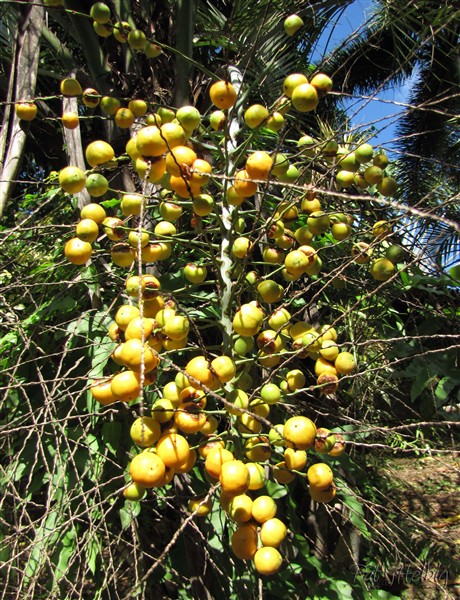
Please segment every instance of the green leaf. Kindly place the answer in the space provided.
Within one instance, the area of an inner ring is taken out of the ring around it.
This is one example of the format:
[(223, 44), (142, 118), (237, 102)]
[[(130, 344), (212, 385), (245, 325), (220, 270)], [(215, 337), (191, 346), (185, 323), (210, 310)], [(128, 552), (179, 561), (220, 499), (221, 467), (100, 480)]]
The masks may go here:
[(112, 454), (116, 455), (118, 449), (120, 444), (122, 426), (120, 422), (111, 421), (103, 424), (102, 429), (102, 439), (104, 443), (109, 450)]

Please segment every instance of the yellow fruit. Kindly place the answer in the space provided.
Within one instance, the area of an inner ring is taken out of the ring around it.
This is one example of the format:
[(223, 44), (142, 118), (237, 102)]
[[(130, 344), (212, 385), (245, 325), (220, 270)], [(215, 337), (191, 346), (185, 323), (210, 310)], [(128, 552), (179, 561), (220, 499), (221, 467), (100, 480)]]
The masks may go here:
[(252, 517), (252, 506), (253, 502), (250, 496), (246, 494), (242, 494), (235, 496), (230, 500), (227, 511), (230, 516), (235, 522), (239, 523), (243, 523), (249, 521)]
[(142, 452), (133, 458), (130, 464), (130, 474), (133, 481), (138, 484), (146, 488), (152, 488), (161, 485), (166, 473), (166, 469), (165, 465), (159, 456), (152, 452), (147, 450)]
[(286, 448), (284, 455), (284, 461), (286, 466), (289, 470), (293, 470), (300, 471), (306, 466), (307, 462), (307, 455), (305, 450), (295, 450), (292, 448)]
[(317, 89), (309, 83), (304, 83), (295, 87), (292, 93), (291, 100), (292, 104), (298, 111), (303, 112), (308, 112), (313, 110), (317, 107), (319, 100)]
[(211, 85), (209, 92), (210, 98), (212, 103), (218, 108), (223, 110), (230, 108), (235, 104), (237, 95), (236, 91), (234, 87), (231, 83), (224, 81), (218, 81)]
[(124, 21), (114, 23), (114, 29), (113, 34), (115, 38), (118, 42), (123, 44), (127, 42), (128, 36), (131, 30), (131, 26), (128, 22)]
[(260, 531), (260, 540), (263, 546), (268, 546), (276, 548), (283, 542), (286, 537), (287, 533), (287, 528), (285, 524), (279, 519), (275, 517), (267, 520), (262, 524)]
[[(87, 176), (86, 182), (86, 188), (89, 194), (94, 197), (100, 197), (104, 195), (107, 191), (109, 187), (109, 182), (102, 174), (98, 173), (92, 173)], [(105, 210), (104, 212), (104, 218), (106, 217)], [(103, 207), (99, 207), (103, 210)], [(102, 218), (100, 222), (102, 222)]]
[(93, 167), (104, 164), (112, 160), (115, 154), (113, 149), (111, 145), (106, 142), (102, 140), (96, 140), (88, 145), (85, 151), (86, 159), (89, 165)]
[(151, 417), (143, 416), (136, 419), (131, 426), (130, 431), (130, 435), (134, 443), (141, 447), (150, 447), (156, 442), (157, 442), (161, 435), (161, 428), (159, 423)]
[(144, 498), (146, 494), (146, 488), (132, 481), (123, 491), (123, 496), (127, 499), (131, 501), (138, 501)]
[(327, 503), (334, 499), (336, 492), (336, 488), (332, 485), (327, 488), (317, 488), (310, 485), (309, 490), (310, 497), (315, 501), (321, 503)]
[(244, 493), (248, 489), (250, 481), (250, 474), (246, 465), (241, 460), (232, 460), (223, 463), (221, 469), (219, 477), (222, 486), (222, 490), (229, 495), (236, 495)]
[(91, 243), (96, 240), (99, 234), (99, 227), (97, 223), (91, 219), (83, 219), (76, 225), (76, 236), (83, 241)]
[(96, 89), (90, 88), (86, 88), (82, 93), (82, 98), (83, 104), (89, 108), (94, 108), (98, 106), (100, 102), (100, 96)]
[(327, 464), (323, 463), (316, 463), (309, 468), (307, 472), (308, 481), (311, 487), (322, 489), (328, 488), (333, 482), (333, 473), (331, 469)]
[(211, 497), (206, 499), (206, 497), (201, 496), (199, 497), (191, 498), (188, 502), (188, 511), (194, 514), (199, 517), (205, 517), (211, 512), (213, 503)]
[(90, 391), (94, 399), (104, 406), (112, 404), (118, 400), (114, 395), (111, 389), (111, 379), (98, 381), (91, 385)]
[(269, 111), (263, 106), (259, 104), (254, 104), (247, 109), (244, 114), (244, 120), (246, 124), (249, 128), (253, 129), (259, 126), (264, 123), (267, 119), (269, 115)]
[(250, 178), (248, 171), (244, 170), (239, 170), (235, 175), (233, 187), (237, 195), (244, 198), (248, 198), (254, 195), (258, 188), (258, 184)]
[(258, 490), (264, 487), (266, 482), (265, 469), (260, 463), (248, 462), (246, 466), (249, 472), (249, 481), (248, 490)]
[(157, 454), (162, 460), (166, 466), (174, 468), (179, 465), (183, 465), (188, 459), (190, 451), (190, 447), (185, 437), (176, 433), (171, 433), (160, 438), (156, 446), (156, 450)]
[(263, 523), (275, 517), (277, 512), (277, 506), (275, 500), (270, 496), (266, 495), (262, 495), (254, 499), (252, 503), (252, 517), (259, 523)]
[(253, 558), (255, 569), (259, 574), (268, 576), (273, 575), (279, 570), (282, 564), (282, 556), (276, 548), (268, 546), (263, 546), (257, 550)]
[(111, 389), (114, 396), (119, 400), (123, 402), (129, 402), (136, 399), (139, 395), (140, 391), (140, 383), (139, 374), (131, 370), (127, 370), (116, 374), (112, 379), (111, 384)]
[(222, 465), (226, 462), (235, 460), (234, 455), (228, 450), (219, 446), (210, 450), (205, 460), (205, 469), (208, 474), (215, 479), (219, 478), (221, 471)]
[(128, 108), (119, 108), (115, 114), (114, 118), (116, 125), (120, 128), (126, 129), (132, 126), (135, 120), (135, 116), (133, 112)]
[(233, 534), (231, 540), (231, 547), (234, 554), (241, 560), (248, 560), (252, 559), (256, 552), (257, 548), (257, 530), (254, 524), (247, 523), (242, 523)]
[(25, 101), (21, 101), (15, 104), (15, 112), (18, 118), (25, 121), (31, 121), (37, 116), (38, 109), (35, 103), (30, 101), (31, 102)]
[(80, 192), (84, 189), (86, 182), (86, 176), (84, 172), (77, 167), (73, 166), (69, 166), (62, 169), (59, 173), (59, 183), (62, 189), (66, 192), (70, 194), (75, 194)]
[(295, 479), (295, 474), (290, 471), (287, 467), (285, 461), (281, 461), (274, 466), (273, 471), (273, 476), (275, 480), (279, 483), (283, 484), (287, 484), (291, 482)]
[(293, 93), (293, 92), (298, 85), (309, 83), (307, 78), (304, 74), (294, 73), (296, 74), (291, 74), (286, 77), (283, 83), (283, 90), (285, 95), (290, 99)]
[(67, 97), (74, 97), (82, 95), (82, 89), (80, 83), (76, 79), (72, 78), (66, 78), (60, 82), (60, 90), (61, 94)]
[(316, 426), (309, 418), (302, 416), (295, 416), (287, 420), (284, 425), (283, 431), (283, 435), (286, 445), (297, 450), (308, 450), (313, 445), (316, 434)]
[(357, 365), (354, 356), (349, 352), (340, 352), (335, 360), (334, 365), (335, 368), (340, 375), (346, 375), (351, 373), (355, 370)]
[(62, 122), (64, 127), (68, 129), (74, 129), (78, 127), (79, 123), (79, 118), (77, 114), (72, 112), (65, 112), (62, 116)]
[(89, 260), (92, 253), (92, 247), (90, 243), (84, 241), (77, 237), (75, 237), (67, 241), (64, 248), (64, 252), (67, 259), (72, 263), (76, 265), (83, 265)]

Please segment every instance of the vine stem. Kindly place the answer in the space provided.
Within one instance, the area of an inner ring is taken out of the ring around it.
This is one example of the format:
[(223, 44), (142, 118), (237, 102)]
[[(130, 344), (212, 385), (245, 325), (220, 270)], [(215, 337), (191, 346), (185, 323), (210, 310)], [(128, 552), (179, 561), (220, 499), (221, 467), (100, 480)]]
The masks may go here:
[[(226, 164), (225, 169), (226, 178), (223, 190), (223, 200), (221, 206), (221, 232), (220, 265), (220, 277), (222, 285), (221, 292), (221, 321), (223, 336), (223, 353), (231, 355), (232, 322), (231, 318), (233, 293), (233, 283), (231, 277), (232, 264), (231, 249), (233, 238), (233, 213), (235, 207), (227, 204), (225, 198), (228, 182), (228, 177), (232, 175), (234, 170), (233, 155), (237, 148), (237, 135), (240, 128), (237, 110), (236, 104), (230, 112), (225, 147)], [(235, 88), (238, 95), (241, 87), (242, 79), (242, 74), (236, 67), (230, 66), (229, 71), (230, 82)]]

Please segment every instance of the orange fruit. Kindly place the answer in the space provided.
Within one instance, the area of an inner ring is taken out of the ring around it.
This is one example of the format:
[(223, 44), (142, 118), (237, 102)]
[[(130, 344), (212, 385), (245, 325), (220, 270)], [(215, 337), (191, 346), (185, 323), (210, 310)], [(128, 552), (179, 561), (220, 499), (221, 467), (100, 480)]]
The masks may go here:
[(222, 490), (229, 495), (236, 495), (244, 493), (248, 489), (250, 481), (250, 472), (246, 465), (241, 460), (232, 460), (223, 463), (221, 469), (219, 477), (222, 486)]
[(274, 465), (273, 472), (273, 477), (278, 483), (285, 484), (291, 483), (295, 478), (295, 474), (290, 471), (287, 467), (285, 461), (282, 461)]
[(250, 155), (246, 161), (245, 169), (249, 176), (254, 179), (259, 179), (261, 180), (266, 179), (271, 171), (273, 164), (273, 160), (270, 155), (266, 152), (262, 151), (256, 151)]
[(174, 468), (177, 466), (183, 465), (189, 457), (190, 449), (188, 442), (184, 436), (176, 433), (172, 433), (162, 437), (157, 443), (156, 448), (157, 454), (163, 461), (166, 466)]
[(321, 503), (327, 503), (334, 499), (336, 492), (336, 488), (332, 485), (327, 488), (321, 489), (323, 488), (317, 488), (310, 485), (309, 490), (310, 497), (315, 501)]
[(230, 108), (236, 103), (237, 93), (234, 87), (231, 83), (222, 80), (218, 81), (211, 85), (209, 92), (210, 97), (211, 101), (217, 108), (222, 109), (226, 109)]
[(246, 494), (242, 494), (235, 496), (230, 500), (227, 511), (230, 516), (235, 522), (239, 523), (243, 523), (249, 521), (252, 517), (252, 506), (253, 502), (250, 496)]
[(310, 467), (307, 472), (307, 475), (310, 486), (316, 488), (323, 489), (328, 488), (332, 484), (333, 480), (333, 473), (331, 469), (328, 464), (322, 463), (316, 463)]
[(195, 465), (197, 457), (196, 450), (191, 448), (189, 454), (189, 455), (185, 462), (177, 465), (176, 466), (174, 470), (178, 473), (187, 473), (191, 471)]
[(257, 551), (257, 530), (254, 524), (247, 523), (243, 523), (236, 529), (231, 538), (231, 547), (234, 554), (242, 560), (251, 560)]
[(287, 420), (284, 425), (283, 431), (283, 435), (286, 445), (297, 450), (308, 450), (313, 445), (316, 434), (316, 426), (309, 418), (302, 416), (295, 416)]
[(112, 404), (118, 400), (112, 392), (111, 387), (111, 379), (107, 380), (104, 380), (93, 383), (90, 388), (90, 391), (95, 400), (104, 406)]
[(82, 240), (90, 243), (96, 240), (99, 234), (99, 227), (97, 223), (91, 219), (82, 219), (76, 226), (76, 237)]
[(282, 556), (276, 548), (269, 546), (263, 546), (257, 550), (253, 558), (255, 568), (258, 573), (262, 575), (267, 575), (269, 576), (275, 574), (280, 569), (282, 562)]
[(188, 502), (188, 512), (193, 513), (198, 517), (202, 517), (206, 516), (211, 512), (213, 503), (211, 498), (206, 499), (202, 496), (191, 498)]
[(130, 474), (133, 481), (138, 484), (146, 488), (152, 488), (162, 484), (166, 473), (166, 468), (164, 463), (158, 455), (148, 450), (145, 450), (137, 455), (131, 460), (130, 467)]
[(68, 129), (74, 129), (78, 127), (79, 123), (79, 118), (77, 114), (72, 112), (65, 112), (62, 116), (62, 122), (64, 127)]
[(74, 78), (66, 78), (60, 82), (60, 91), (63, 96), (70, 97), (74, 97), (82, 95), (82, 89), (80, 83)]
[(38, 109), (35, 103), (26, 101), (21, 101), (15, 104), (15, 112), (18, 118), (25, 121), (31, 121), (37, 116)]
[(270, 496), (266, 495), (262, 495), (254, 499), (252, 505), (252, 517), (259, 523), (263, 523), (266, 521), (275, 517), (277, 512), (277, 506), (274, 499)]
[(135, 120), (135, 116), (133, 112), (128, 108), (119, 108), (115, 114), (114, 118), (116, 125), (120, 128), (129, 128), (133, 124)]
[(72, 263), (76, 265), (83, 265), (89, 260), (92, 253), (92, 247), (90, 243), (84, 241), (77, 237), (74, 237), (67, 241), (64, 248), (64, 252), (67, 259)]
[(206, 457), (204, 466), (206, 471), (209, 475), (215, 479), (219, 478), (223, 464), (229, 461), (234, 461), (235, 459), (233, 453), (226, 449), (219, 446), (218, 447), (211, 449)]
[(131, 370), (127, 370), (116, 374), (112, 379), (111, 386), (111, 390), (114, 396), (119, 400), (123, 402), (129, 402), (137, 398), (140, 392), (140, 383), (138, 374)]
[(258, 184), (254, 181), (252, 181), (247, 171), (244, 169), (238, 171), (235, 175), (233, 187), (237, 195), (244, 198), (248, 198), (254, 195), (258, 188)]
[(278, 547), (284, 540), (287, 534), (287, 527), (280, 519), (276, 518), (272, 518), (265, 521), (262, 525), (260, 531), (260, 540), (264, 547), (265, 546)]

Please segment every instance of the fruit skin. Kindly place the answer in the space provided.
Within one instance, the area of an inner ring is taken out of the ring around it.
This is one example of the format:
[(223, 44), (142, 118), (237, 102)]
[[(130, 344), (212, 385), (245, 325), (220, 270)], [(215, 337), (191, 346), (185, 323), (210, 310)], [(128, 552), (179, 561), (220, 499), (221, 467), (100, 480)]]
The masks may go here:
[(194, 514), (199, 517), (204, 517), (208, 515), (211, 511), (213, 505), (212, 498), (205, 499), (205, 497), (202, 496), (189, 499), (187, 507), (189, 512)]
[(224, 462), (222, 465), (219, 477), (223, 492), (233, 496), (243, 494), (248, 489), (250, 481), (250, 474), (246, 465), (241, 460), (231, 460), (233, 461)]
[(108, 23), (110, 20), (110, 9), (105, 3), (101, 2), (96, 2), (91, 8), (90, 15), (97, 23), (102, 24)]
[(60, 81), (60, 91), (63, 96), (68, 97), (74, 97), (82, 95), (82, 89), (80, 83), (76, 79), (72, 78), (68, 78)]
[(287, 446), (299, 450), (308, 450), (314, 443), (316, 435), (316, 426), (311, 420), (303, 416), (295, 416), (287, 420), (284, 425), (283, 432), (283, 437)]
[(328, 488), (333, 482), (333, 473), (331, 469), (328, 464), (322, 463), (316, 463), (309, 468), (307, 472), (308, 481), (311, 487), (322, 489)]
[(90, 143), (86, 148), (85, 153), (86, 159), (88, 163), (91, 167), (95, 167), (99, 165), (105, 164), (113, 159), (115, 154), (113, 149), (111, 145), (106, 142), (102, 140), (97, 140)]
[(274, 517), (265, 521), (262, 525), (260, 531), (260, 540), (263, 546), (268, 546), (276, 548), (283, 542), (287, 534), (287, 528), (285, 524), (278, 518)]
[(282, 556), (276, 548), (269, 546), (263, 546), (258, 549), (253, 558), (255, 569), (259, 574), (268, 576), (273, 575), (279, 570), (282, 564)]
[(322, 73), (318, 73), (311, 79), (310, 84), (315, 87), (317, 91), (319, 96), (323, 96), (332, 90), (332, 81), (329, 76)]
[(32, 121), (37, 116), (38, 109), (35, 103), (25, 101), (21, 101), (15, 104), (15, 112), (18, 118), (24, 121)]
[(300, 16), (296, 14), (292, 14), (286, 18), (283, 25), (285, 30), (286, 34), (292, 37), (296, 34), (296, 32), (304, 26), (304, 23)]
[(315, 87), (309, 83), (304, 83), (299, 85), (293, 90), (291, 100), (294, 107), (300, 112), (308, 112), (313, 110), (317, 107), (319, 100), (318, 93)]
[(146, 493), (146, 488), (132, 481), (123, 491), (123, 495), (127, 500), (134, 501), (140, 501), (145, 497)]
[(247, 109), (244, 114), (244, 120), (247, 126), (252, 129), (256, 128), (266, 121), (269, 115), (269, 111), (262, 105), (258, 104), (254, 104)]
[(62, 116), (62, 123), (65, 128), (70, 129), (74, 129), (78, 127), (79, 123), (79, 118), (77, 114), (72, 112), (65, 112)]
[(321, 503), (327, 503), (331, 501), (335, 497), (336, 493), (336, 489), (334, 485), (332, 485), (327, 488), (319, 488), (309, 485), (309, 491), (310, 497), (315, 501)]
[(210, 98), (213, 104), (218, 108), (223, 110), (231, 108), (235, 104), (237, 96), (237, 93), (234, 87), (231, 83), (222, 80), (216, 82), (211, 85), (209, 92)]
[(251, 560), (254, 556), (257, 550), (257, 530), (255, 525), (251, 523), (242, 523), (233, 534), (231, 540), (231, 547), (234, 554), (241, 560)]
[(99, 228), (97, 223), (91, 219), (83, 219), (76, 225), (76, 236), (83, 241), (91, 243), (95, 241), (99, 234)]
[(384, 257), (380, 257), (373, 261), (370, 268), (370, 272), (373, 278), (377, 281), (387, 281), (392, 277), (395, 272), (395, 267), (393, 263), (388, 259)]
[(131, 426), (130, 433), (132, 440), (139, 446), (144, 448), (152, 446), (156, 442), (157, 442), (161, 435), (161, 428), (159, 423), (151, 417), (143, 416), (136, 419)]
[(166, 473), (166, 468), (164, 463), (158, 455), (147, 450), (134, 457), (130, 464), (130, 474), (134, 482), (148, 489), (161, 485)]
[(76, 265), (82, 265), (86, 263), (89, 259), (92, 253), (92, 247), (90, 243), (84, 241), (77, 237), (75, 237), (67, 241), (64, 248), (64, 252), (67, 259), (72, 263)]
[(304, 84), (309, 82), (306, 76), (300, 73), (295, 73), (287, 76), (283, 83), (283, 91), (285, 95), (290, 99), (295, 88), (299, 85)]
[(207, 270), (205, 266), (199, 265), (192, 263), (188, 263), (184, 268), (183, 272), (185, 277), (187, 281), (193, 284), (199, 284), (204, 282), (206, 278), (207, 274)]
[(81, 192), (84, 188), (86, 184), (86, 176), (84, 172), (77, 167), (73, 166), (69, 166), (62, 169), (59, 173), (59, 183), (62, 189), (66, 192), (70, 194), (75, 194)]

